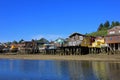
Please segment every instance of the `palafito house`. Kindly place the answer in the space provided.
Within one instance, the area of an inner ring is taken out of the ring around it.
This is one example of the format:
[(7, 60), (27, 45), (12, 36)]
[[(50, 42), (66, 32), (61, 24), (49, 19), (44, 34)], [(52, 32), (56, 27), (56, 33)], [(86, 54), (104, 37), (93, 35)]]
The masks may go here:
[(95, 38), (95, 42), (92, 43), (92, 47), (96, 47), (99, 48), (103, 47), (107, 47), (106, 43), (105, 42), (105, 38), (103, 36), (99, 36)]
[(28, 52), (33, 53), (31, 52), (35, 50), (34, 49), (37, 47), (37, 43), (34, 41), (24, 41), (20, 43), (18, 48), (19, 50), (19, 52), (23, 52), (24, 53)]
[(59, 38), (54, 41), (56, 47), (60, 47), (64, 46), (65, 40), (66, 39), (61, 38)]
[(111, 49), (115, 51), (115, 50), (119, 50), (120, 52), (120, 26), (116, 26), (108, 30), (107, 36), (105, 37), (105, 41), (109, 46)]
[(71, 34), (68, 39), (68, 46), (77, 46), (81, 45), (82, 42), (85, 36), (85, 35), (75, 32), (76, 33)]
[(81, 46), (86, 47), (91, 47), (93, 42), (95, 42), (95, 37), (91, 36), (85, 36), (81, 44)]

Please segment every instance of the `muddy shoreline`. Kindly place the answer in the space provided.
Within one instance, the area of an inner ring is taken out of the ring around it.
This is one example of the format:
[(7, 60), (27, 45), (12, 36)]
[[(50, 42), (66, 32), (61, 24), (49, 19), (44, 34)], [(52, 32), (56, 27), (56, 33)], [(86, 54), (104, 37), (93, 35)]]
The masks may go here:
[(35, 54), (0, 54), (0, 59), (21, 59), (36, 60), (85, 60), (92, 61), (90, 60), (95, 61), (116, 61), (120, 62), (120, 54), (111, 55), (103, 54), (94, 54), (80, 55), (49, 55)]

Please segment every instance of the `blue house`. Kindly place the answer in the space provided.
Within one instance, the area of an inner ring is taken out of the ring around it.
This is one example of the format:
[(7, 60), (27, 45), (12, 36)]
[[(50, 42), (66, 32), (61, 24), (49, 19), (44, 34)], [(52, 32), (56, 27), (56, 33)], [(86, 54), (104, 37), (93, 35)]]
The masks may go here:
[(64, 45), (65, 41), (65, 39), (61, 38), (59, 38), (55, 40), (55, 45), (58, 47), (60, 47)]

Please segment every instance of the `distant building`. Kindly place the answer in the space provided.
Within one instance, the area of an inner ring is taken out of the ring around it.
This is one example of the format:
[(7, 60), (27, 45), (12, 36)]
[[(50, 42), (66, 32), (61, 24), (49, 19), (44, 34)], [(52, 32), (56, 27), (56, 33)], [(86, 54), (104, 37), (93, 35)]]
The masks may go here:
[(57, 38), (59, 39), (56, 39), (54, 43), (55, 43), (55, 46), (60, 47), (64, 45), (65, 41), (65, 39), (61, 38)]
[(4, 47), (2, 43), (0, 43), (0, 52), (2, 52), (2, 50)]
[(18, 48), (19, 44), (13, 43), (10, 45), (10, 51), (13, 52), (17, 52), (18, 50)]
[(34, 41), (37, 43), (37, 47), (38, 47), (40, 51), (45, 49), (47, 47), (44, 45), (49, 44), (49, 41), (47, 39), (43, 38), (42, 38), (39, 40)]
[(108, 30), (107, 36), (105, 38), (105, 42), (114, 50), (120, 50), (120, 26), (117, 26), (113, 27), (113, 28)]
[(37, 43), (34, 41), (24, 41), (18, 45), (18, 50), (23, 53), (31, 53), (36, 52), (37, 47)]
[(74, 33), (70, 35), (68, 41), (68, 46), (77, 46), (81, 45), (82, 42), (85, 36), (85, 35), (78, 33)]

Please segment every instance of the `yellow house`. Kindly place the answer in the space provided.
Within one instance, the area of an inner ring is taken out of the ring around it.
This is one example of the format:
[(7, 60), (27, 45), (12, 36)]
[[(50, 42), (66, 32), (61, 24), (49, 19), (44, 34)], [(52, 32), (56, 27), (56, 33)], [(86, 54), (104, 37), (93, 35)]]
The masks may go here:
[(104, 37), (98, 37), (94, 40), (96, 41), (92, 43), (92, 47), (98, 47), (99, 48), (107, 46), (107, 43), (106, 45)]
[(81, 46), (86, 47), (87, 47), (91, 46), (94, 41), (94, 37), (86, 36), (83, 38), (83, 42), (82, 40)]
[(11, 44), (10, 51), (13, 52), (17, 52), (18, 48), (18, 45), (16, 44)]

